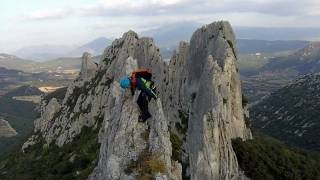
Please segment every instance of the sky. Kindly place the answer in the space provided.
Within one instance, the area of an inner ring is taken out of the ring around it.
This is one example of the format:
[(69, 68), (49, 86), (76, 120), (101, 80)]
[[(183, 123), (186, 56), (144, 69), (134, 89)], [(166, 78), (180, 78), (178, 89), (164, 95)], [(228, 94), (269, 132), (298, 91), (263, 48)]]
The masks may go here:
[(124, 32), (130, 29), (140, 32), (172, 24), (172, 23), (195, 22), (204, 24), (219, 20), (227, 20), (234, 26), (265, 27), (320, 27), (320, 0), (62, 0), (0, 0), (0, 52), (12, 52), (22, 47), (49, 44), (58, 45), (76, 46), (92, 40), (100, 36), (111, 38), (119, 37)]

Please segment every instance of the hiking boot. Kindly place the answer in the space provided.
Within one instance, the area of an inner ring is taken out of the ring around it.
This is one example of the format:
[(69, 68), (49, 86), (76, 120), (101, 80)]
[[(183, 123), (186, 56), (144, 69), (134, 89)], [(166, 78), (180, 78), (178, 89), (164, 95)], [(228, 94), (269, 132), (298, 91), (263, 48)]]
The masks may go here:
[(140, 115), (139, 116), (138, 122), (144, 122), (142, 123), (147, 122), (145, 121), (151, 117), (151, 115), (149, 113), (148, 114)]

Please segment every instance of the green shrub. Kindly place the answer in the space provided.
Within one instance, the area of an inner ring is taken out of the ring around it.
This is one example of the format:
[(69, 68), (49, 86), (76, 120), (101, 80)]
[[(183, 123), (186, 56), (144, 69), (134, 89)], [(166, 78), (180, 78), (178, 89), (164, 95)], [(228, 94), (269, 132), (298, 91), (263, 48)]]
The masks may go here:
[(179, 132), (180, 133), (184, 135), (186, 135), (188, 128), (189, 115), (188, 113), (183, 111), (184, 110), (178, 110), (179, 116), (181, 123), (181, 124), (175, 126), (178, 126), (177, 129)]
[[(100, 145), (98, 142), (98, 136), (99, 128), (93, 129), (89, 127), (83, 127), (81, 133), (75, 137), (73, 141), (60, 147), (59, 147), (52, 143), (47, 147), (44, 146), (45, 144), (44, 140), (41, 140), (36, 144), (27, 149), (26, 153), (22, 153), (20, 149), (15, 153), (11, 154), (8, 159), (2, 162), (3, 166), (0, 166), (0, 179), (21, 179), (22, 176), (25, 179), (86, 179), (96, 165), (99, 153)], [(100, 121), (98, 127), (100, 127), (101, 122)], [(74, 157), (72, 161), (72, 157)]]
[(181, 139), (178, 137), (179, 136), (173, 133), (170, 133), (170, 139), (172, 146), (172, 159), (177, 161), (182, 162), (182, 147), (183, 143)]
[(238, 162), (240, 167), (245, 173), (249, 178), (262, 180), (267, 179), (275, 179), (292, 180), (307, 179), (313, 180), (320, 179), (320, 157), (297, 149), (290, 148), (279, 142), (275, 140), (264, 136), (260, 135), (251, 140), (243, 141), (239, 138), (232, 141), (233, 148), (237, 156)]
[(137, 161), (131, 160), (124, 171), (128, 174), (136, 174), (136, 179), (152, 179), (153, 175), (157, 173), (165, 173), (167, 169), (165, 161), (161, 159), (160, 154), (157, 153), (153, 154), (146, 149), (139, 155)]
[(248, 105), (249, 101), (247, 97), (243, 94), (242, 95), (242, 107), (244, 107)]
[(53, 98), (55, 98), (60, 101), (62, 101), (64, 98), (68, 88), (66, 87), (62, 87), (64, 88), (60, 88), (51, 93), (50, 93), (45, 96), (44, 95), (44, 100), (48, 102)]

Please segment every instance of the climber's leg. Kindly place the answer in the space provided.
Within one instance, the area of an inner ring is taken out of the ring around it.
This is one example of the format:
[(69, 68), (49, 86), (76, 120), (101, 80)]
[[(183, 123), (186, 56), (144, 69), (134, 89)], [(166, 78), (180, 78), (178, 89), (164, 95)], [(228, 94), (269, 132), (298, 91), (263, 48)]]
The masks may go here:
[(137, 102), (138, 105), (141, 113), (140, 114), (139, 118), (139, 122), (144, 122), (149, 118), (151, 117), (151, 113), (150, 115), (148, 108), (148, 104), (147, 95), (145, 93), (141, 92), (139, 95)]

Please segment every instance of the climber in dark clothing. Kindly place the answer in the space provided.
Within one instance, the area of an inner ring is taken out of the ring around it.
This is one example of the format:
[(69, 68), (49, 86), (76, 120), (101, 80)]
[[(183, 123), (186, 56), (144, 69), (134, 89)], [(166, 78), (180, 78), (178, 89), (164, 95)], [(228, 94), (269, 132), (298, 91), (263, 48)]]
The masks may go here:
[(139, 117), (139, 122), (145, 122), (149, 117), (150, 119), (151, 115), (149, 112), (148, 107), (148, 103), (152, 98), (157, 99), (157, 96), (155, 92), (154, 83), (152, 80), (152, 74), (149, 70), (143, 69), (139, 69), (139, 70), (132, 72), (130, 77), (126, 77), (122, 79), (120, 83), (121, 87), (125, 89), (130, 87), (132, 95), (134, 95), (136, 89), (140, 90), (141, 92), (138, 98), (137, 103), (141, 112), (140, 116)]

